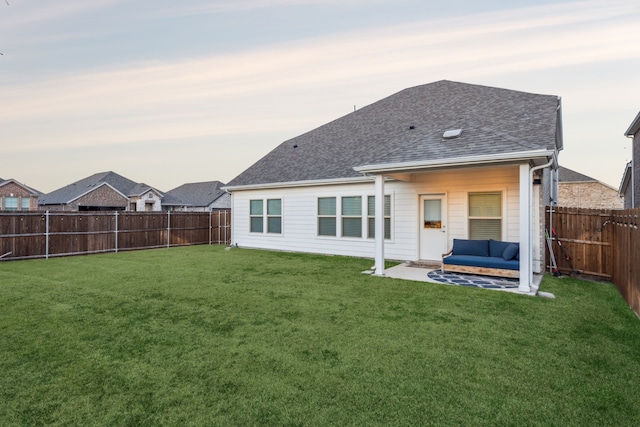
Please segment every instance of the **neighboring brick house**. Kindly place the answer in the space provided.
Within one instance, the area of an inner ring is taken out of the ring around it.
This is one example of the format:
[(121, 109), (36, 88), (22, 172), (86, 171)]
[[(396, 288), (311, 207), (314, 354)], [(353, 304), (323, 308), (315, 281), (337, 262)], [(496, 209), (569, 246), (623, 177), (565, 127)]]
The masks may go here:
[(633, 138), (632, 147), (632, 159), (625, 167), (625, 169), (619, 190), (619, 195), (624, 197), (624, 208), (627, 209), (640, 207), (640, 169), (634, 166), (640, 163), (640, 158), (640, 112), (639, 112), (625, 133), (626, 137)]
[(230, 194), (220, 188), (226, 184), (216, 181), (207, 181), (209, 182), (187, 183), (173, 189), (165, 193), (162, 203), (163, 210), (180, 211), (188, 211), (207, 212), (213, 210), (230, 209), (231, 205), (231, 198)]
[(41, 193), (13, 179), (9, 179), (5, 180), (0, 177), (0, 211), (6, 212), (25, 211), (34, 211), (38, 210), (38, 198)]
[(162, 211), (161, 205), (164, 194), (149, 185), (132, 181), (113, 172), (98, 173), (41, 196), (39, 203), (41, 209), (56, 211), (111, 211), (115, 210), (132, 211)]
[(558, 169), (558, 205), (564, 207), (603, 209), (623, 209), (623, 200), (618, 194), (618, 190), (611, 186), (595, 179), (572, 170), (561, 166)]

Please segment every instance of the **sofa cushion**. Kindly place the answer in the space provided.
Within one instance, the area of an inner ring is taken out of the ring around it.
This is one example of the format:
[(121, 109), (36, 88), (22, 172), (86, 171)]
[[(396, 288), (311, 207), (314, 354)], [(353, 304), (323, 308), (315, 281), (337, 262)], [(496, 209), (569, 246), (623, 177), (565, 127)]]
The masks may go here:
[(503, 254), (505, 250), (511, 243), (512, 242), (507, 242), (495, 240), (491, 239), (490, 241), (489, 239), (489, 256), (496, 257), (503, 257)]
[(489, 240), (476, 240), (454, 239), (453, 244), (453, 255), (467, 255), (485, 257), (489, 256)]
[(500, 269), (519, 270), (519, 261), (515, 260), (505, 260), (501, 257), (471, 256), (473, 255), (453, 255), (443, 258), (443, 265), (458, 265), (474, 267), (496, 268)]
[(510, 243), (506, 248), (504, 251), (502, 256), (504, 260), (511, 260), (515, 259), (518, 254), (519, 250), (519, 246), (518, 245), (514, 243)]

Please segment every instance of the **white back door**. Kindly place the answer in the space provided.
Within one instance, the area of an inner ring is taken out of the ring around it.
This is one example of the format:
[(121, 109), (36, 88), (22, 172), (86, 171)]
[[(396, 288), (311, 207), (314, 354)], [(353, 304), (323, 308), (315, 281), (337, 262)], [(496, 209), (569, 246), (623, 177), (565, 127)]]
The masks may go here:
[(447, 250), (447, 234), (446, 221), (447, 215), (446, 208), (447, 206), (445, 194), (435, 194), (433, 195), (422, 195), (420, 198), (420, 222), (419, 226), (420, 254), (420, 259), (425, 260), (441, 260), (443, 255)]

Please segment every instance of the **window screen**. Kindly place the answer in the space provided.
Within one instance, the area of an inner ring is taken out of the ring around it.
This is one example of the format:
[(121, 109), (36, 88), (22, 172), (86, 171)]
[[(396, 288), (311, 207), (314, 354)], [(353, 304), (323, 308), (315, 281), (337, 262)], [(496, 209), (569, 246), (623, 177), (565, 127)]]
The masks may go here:
[(336, 197), (326, 197), (324, 198), (318, 198), (318, 235), (323, 236), (336, 236), (337, 229), (336, 224)]
[(469, 210), (468, 214), (469, 222), (469, 239), (489, 239), (502, 240), (502, 192), (487, 192), (485, 193), (469, 193)]
[(342, 236), (347, 237), (362, 237), (362, 196), (355, 196), (351, 197), (342, 197)]

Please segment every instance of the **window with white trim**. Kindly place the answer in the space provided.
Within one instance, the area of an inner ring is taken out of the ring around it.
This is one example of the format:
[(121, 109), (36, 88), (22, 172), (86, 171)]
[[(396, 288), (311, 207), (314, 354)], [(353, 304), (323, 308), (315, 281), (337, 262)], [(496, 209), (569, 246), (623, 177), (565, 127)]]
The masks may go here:
[(336, 236), (337, 230), (336, 203), (336, 197), (320, 197), (318, 200), (318, 236)]
[(263, 204), (263, 200), (250, 200), (250, 232), (255, 233), (263, 233), (264, 227), (263, 212), (264, 214)]
[(267, 233), (278, 234), (282, 234), (282, 203), (281, 199), (267, 199)]
[(21, 200), (21, 208), (23, 211), (27, 210), (27, 212), (30, 208), (30, 198), (28, 197), (22, 197)]
[(253, 200), (250, 200), (250, 233), (265, 233), (266, 228), (266, 233), (275, 234), (282, 234), (282, 199), (257, 199)]
[[(368, 238), (375, 238), (375, 196), (368, 196), (367, 216), (368, 226)], [(388, 195), (384, 195), (384, 239), (391, 239), (391, 197)]]
[(468, 201), (469, 239), (487, 239), (502, 240), (502, 192), (478, 192), (468, 194)]
[(341, 201), (342, 201), (341, 213), (342, 219), (342, 237), (362, 237), (362, 196), (350, 196), (348, 197), (342, 197)]

